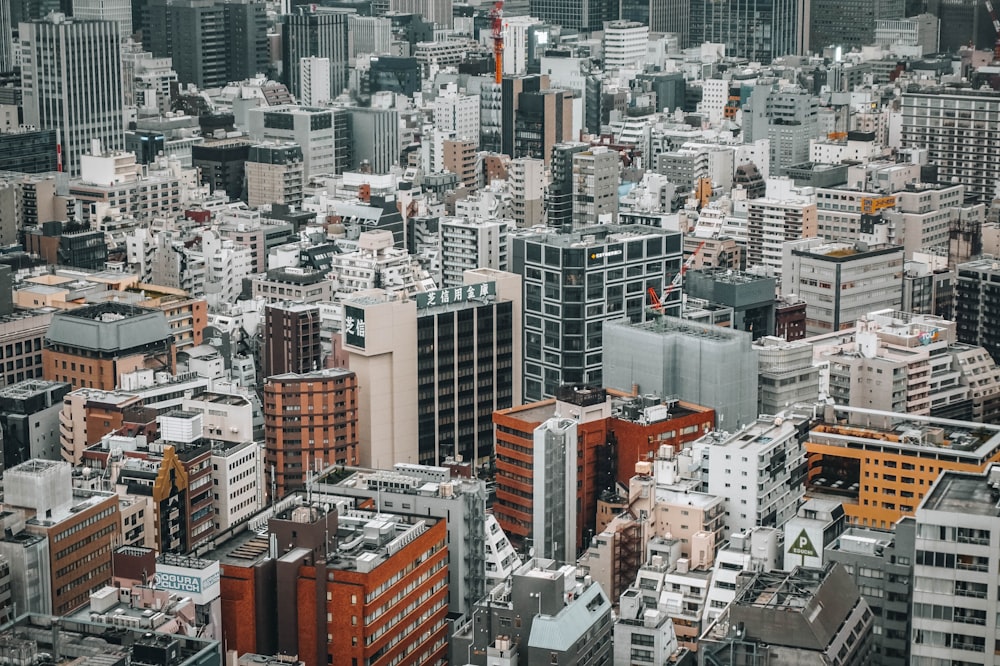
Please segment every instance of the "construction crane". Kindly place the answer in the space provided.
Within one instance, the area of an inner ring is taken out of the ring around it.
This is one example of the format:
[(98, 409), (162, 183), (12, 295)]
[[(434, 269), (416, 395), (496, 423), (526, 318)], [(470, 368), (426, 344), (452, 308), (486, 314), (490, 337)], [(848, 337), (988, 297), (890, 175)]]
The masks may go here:
[(663, 293), (662, 298), (657, 295), (655, 288), (649, 286), (648, 291), (652, 309), (659, 312), (667, 302), (673, 290), (681, 284), (683, 276), (692, 265), (707, 241), (701, 241), (695, 250), (682, 265), (680, 269)]
[(501, 85), (503, 73), (503, 54), (504, 48), (503, 25), (503, 8), (504, 4), (503, 0), (497, 0), (494, 4), (489, 14), (491, 21), (495, 67), (495, 82)]
[(984, 3), (988, 11), (994, 28), (996, 39), (994, 47), (994, 62), (1000, 62), (1000, 21), (991, 1), (992, 0), (984, 0)]

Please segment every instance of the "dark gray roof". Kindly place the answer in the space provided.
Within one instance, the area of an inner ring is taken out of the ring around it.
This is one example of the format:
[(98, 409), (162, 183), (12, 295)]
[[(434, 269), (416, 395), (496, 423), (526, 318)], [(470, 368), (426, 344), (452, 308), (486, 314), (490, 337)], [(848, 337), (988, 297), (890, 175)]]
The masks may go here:
[(59, 344), (101, 352), (111, 352), (139, 347), (169, 339), (172, 334), (165, 314), (158, 310), (139, 307), (124, 303), (106, 302), (80, 307), (54, 315), (47, 331), (46, 338), (51, 344)]

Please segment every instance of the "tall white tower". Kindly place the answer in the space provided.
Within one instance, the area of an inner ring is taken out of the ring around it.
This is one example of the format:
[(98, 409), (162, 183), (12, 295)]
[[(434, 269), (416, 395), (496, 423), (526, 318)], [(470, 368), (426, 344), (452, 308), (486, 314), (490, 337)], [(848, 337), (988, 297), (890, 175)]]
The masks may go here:
[(110, 21), (91, 21), (69, 18), (55, 12), (45, 19), (21, 24), (23, 105), (25, 123), (47, 129), (56, 129), (61, 147), (62, 170), (77, 176), (80, 170), (80, 156), (90, 150), (92, 140), (98, 139), (108, 151), (122, 150), (124, 146), (123, 90), (121, 75), (120, 37), (118, 25)]

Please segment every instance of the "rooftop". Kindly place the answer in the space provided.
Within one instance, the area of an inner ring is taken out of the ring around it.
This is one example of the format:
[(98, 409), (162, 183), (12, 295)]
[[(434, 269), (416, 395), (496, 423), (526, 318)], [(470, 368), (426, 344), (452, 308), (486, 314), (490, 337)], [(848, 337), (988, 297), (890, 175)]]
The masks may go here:
[(922, 510), (950, 512), (960, 514), (971, 514), (981, 516), (1000, 517), (1000, 465), (994, 465), (989, 468), (985, 474), (979, 474), (949, 471), (941, 475), (923, 501)]
[[(855, 448), (874, 447), (881, 451), (887, 449), (922, 450), (937, 453), (947, 452), (957, 459), (964, 459), (979, 463), (992, 457), (1000, 448), (1000, 426), (910, 414), (906, 414), (840, 406), (828, 406), (822, 422), (814, 426), (809, 436), (809, 441), (818, 444)], [(846, 415), (851, 425), (838, 421)]]
[(26, 659), (15, 663), (42, 663), (42, 655), (46, 655), (54, 666), (67, 666), (71, 664), (112, 665), (121, 663), (152, 664), (159, 666), (185, 666), (219, 661), (220, 645), (218, 641), (202, 638), (156, 633), (143, 629), (133, 629), (102, 624), (74, 618), (57, 618), (45, 615), (23, 615), (0, 635), (0, 645), (4, 653)]
[(51, 343), (101, 352), (112, 352), (127, 349), (133, 349), (155, 343), (162, 343), (173, 338), (166, 316), (160, 311), (117, 302), (104, 302), (63, 311), (53, 316), (46, 338)]

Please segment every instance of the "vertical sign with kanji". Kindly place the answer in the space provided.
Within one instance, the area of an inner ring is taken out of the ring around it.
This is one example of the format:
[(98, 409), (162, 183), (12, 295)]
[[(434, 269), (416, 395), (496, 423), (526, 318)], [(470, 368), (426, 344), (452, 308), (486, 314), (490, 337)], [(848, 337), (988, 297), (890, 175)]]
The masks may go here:
[(365, 349), (366, 337), (365, 309), (354, 307), (349, 305), (345, 305), (344, 310), (344, 323), (343, 327), (344, 339), (345, 344)]

